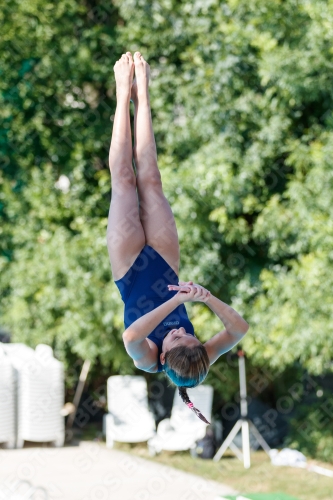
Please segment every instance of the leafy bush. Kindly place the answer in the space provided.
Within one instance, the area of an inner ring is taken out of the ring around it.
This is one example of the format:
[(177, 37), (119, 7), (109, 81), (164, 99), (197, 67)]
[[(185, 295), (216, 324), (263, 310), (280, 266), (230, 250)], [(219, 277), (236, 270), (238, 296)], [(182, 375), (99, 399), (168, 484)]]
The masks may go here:
[(302, 404), (297, 407), (296, 413), (290, 422), (290, 432), (288, 438), (288, 444), (302, 452), (307, 456), (328, 462), (332, 462), (333, 450), (333, 399), (331, 393), (326, 393), (317, 401), (308, 401), (307, 404)]

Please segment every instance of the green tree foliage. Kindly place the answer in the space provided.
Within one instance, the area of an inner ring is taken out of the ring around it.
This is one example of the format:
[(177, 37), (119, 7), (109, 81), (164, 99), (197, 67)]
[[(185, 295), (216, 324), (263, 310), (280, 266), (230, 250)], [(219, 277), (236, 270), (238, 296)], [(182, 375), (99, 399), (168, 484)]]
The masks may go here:
[(35, 2), (2, 2), (1, 17), (2, 30), (1, 45), (1, 67), (2, 75), (0, 87), (2, 98), (2, 168), (7, 175), (22, 178), (22, 169), (30, 169), (32, 164), (42, 165), (49, 158), (57, 173), (74, 169), (80, 154), (88, 169), (105, 158), (106, 145), (109, 139), (108, 126), (111, 112), (110, 101), (106, 94), (112, 80), (111, 62), (117, 49), (114, 34), (114, 22), (115, 8), (98, 8), (91, 5), (65, 0), (53, 3), (39, 0)]
[[(116, 100), (112, 66), (123, 50), (140, 50), (151, 64), (152, 81), (150, 89), (159, 160), (165, 191), (175, 213), (181, 244), (181, 278), (199, 281), (246, 316), (251, 328), (244, 344), (252, 362), (281, 370), (297, 362), (315, 374), (331, 370), (332, 346), (332, 249), (332, 90), (331, 85), (333, 4), (323, 0), (250, 0), (206, 1), (146, 0), (88, 1), (62, 0), (53, 3), (39, 0), (32, 2), (5, 2), (0, 12), (3, 34), (0, 41), (1, 193), (1, 308), (3, 325), (11, 328), (17, 340), (52, 342), (67, 360), (70, 353), (101, 360), (102, 365), (126, 372), (134, 368), (121, 343), (121, 301), (112, 282), (104, 238), (109, 199), (107, 155)], [(220, 330), (220, 323), (205, 306), (194, 304), (189, 309), (202, 340)], [(226, 384), (228, 367), (223, 358), (213, 366), (211, 381), (228, 397), (237, 385)], [(67, 174), (72, 184), (67, 194), (53, 187), (60, 174)]]
[[(107, 160), (114, 103), (113, 61), (120, 50), (114, 34), (118, 17), (116, 8), (106, 2), (102, 5), (65, 0), (53, 3), (39, 0), (35, 2), (2, 2), (1, 14), (2, 36), (0, 41), (1, 149), (0, 201), (1, 229), (1, 322), (13, 332), (15, 341), (24, 341), (34, 345), (39, 342), (50, 342), (69, 365), (73, 354), (82, 358), (99, 359), (102, 365), (121, 370), (127, 365), (127, 371), (133, 369), (121, 347), (121, 315), (115, 320), (120, 303), (110, 282), (110, 273), (105, 241), (106, 220), (110, 196)], [(72, 184), (68, 194), (62, 194), (54, 185), (60, 174), (68, 174)]]
[[(86, 192), (85, 180), (82, 170), (78, 167), (71, 172), (72, 188), (67, 193), (55, 188), (53, 170), (49, 165), (42, 171), (36, 168), (32, 169), (30, 184), (19, 194), (10, 192), (10, 184), (4, 182), (3, 191), (7, 199), (9, 221), (12, 225), (12, 243), (15, 249), (14, 260), (1, 259), (2, 288), (5, 292), (2, 302), (2, 322), (13, 330), (16, 339), (32, 345), (42, 342), (52, 345), (61, 358), (68, 362), (73, 354), (80, 358), (99, 359), (103, 366), (121, 373), (134, 371), (134, 367), (123, 348), (121, 336), (123, 329), (123, 313), (118, 292), (111, 280), (110, 266), (105, 243), (107, 217), (94, 216), (100, 195), (109, 190), (109, 178), (102, 172), (99, 176), (99, 192), (82, 198), (82, 194)], [(71, 220), (67, 228), (63, 220)]]

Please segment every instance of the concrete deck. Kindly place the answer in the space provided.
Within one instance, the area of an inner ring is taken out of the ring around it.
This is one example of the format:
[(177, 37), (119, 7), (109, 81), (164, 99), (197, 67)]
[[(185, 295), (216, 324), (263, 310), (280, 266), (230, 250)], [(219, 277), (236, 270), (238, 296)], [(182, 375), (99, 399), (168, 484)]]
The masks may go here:
[[(104, 444), (92, 442), (83, 442), (78, 446), (66, 447), (58, 449), (41, 447), (25, 448), (18, 450), (0, 450), (0, 491), (17, 479), (26, 480), (36, 487), (44, 487), (48, 492), (48, 500), (215, 500), (219, 495), (236, 493), (233, 489), (217, 482), (203, 479), (197, 476), (133, 456), (120, 451), (107, 449)], [(38, 499), (42, 499), (43, 495), (38, 495)]]

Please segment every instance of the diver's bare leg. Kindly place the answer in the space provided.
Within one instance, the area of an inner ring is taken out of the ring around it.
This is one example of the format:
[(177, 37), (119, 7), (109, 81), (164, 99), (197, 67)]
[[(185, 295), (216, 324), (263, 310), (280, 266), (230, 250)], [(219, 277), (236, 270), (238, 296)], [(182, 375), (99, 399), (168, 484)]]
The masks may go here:
[(136, 189), (136, 179), (132, 164), (132, 145), (129, 106), (134, 69), (132, 55), (128, 53), (118, 60), (114, 67), (117, 91), (117, 104), (113, 127), (109, 158), (109, 163), (112, 179), (112, 195), (108, 222), (107, 243), (114, 281), (120, 279), (128, 270), (145, 244), (145, 234), (140, 220), (137, 194)]
[(139, 197), (140, 216), (146, 239), (146, 244), (152, 246), (167, 262), (178, 276), (180, 254), (177, 230), (173, 214), (169, 204), (163, 192), (160, 172), (158, 168), (156, 146), (153, 130), (148, 87), (149, 79), (149, 66), (138, 51), (134, 55), (135, 73), (136, 77), (133, 84), (131, 96), (135, 106), (134, 119), (134, 157), (137, 174), (137, 185)]

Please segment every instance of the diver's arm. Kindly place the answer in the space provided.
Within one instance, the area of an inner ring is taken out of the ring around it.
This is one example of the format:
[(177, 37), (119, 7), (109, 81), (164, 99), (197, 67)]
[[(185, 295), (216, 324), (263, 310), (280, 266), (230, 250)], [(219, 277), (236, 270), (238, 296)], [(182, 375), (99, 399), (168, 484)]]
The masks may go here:
[(126, 350), (134, 362), (137, 367), (147, 371), (154, 371), (157, 361), (155, 349), (151, 347), (147, 339), (148, 335), (157, 327), (159, 323), (181, 304), (188, 301), (206, 301), (210, 293), (206, 290), (199, 286), (180, 286), (168, 285), (169, 290), (178, 290), (178, 293), (155, 309), (141, 317), (131, 324), (123, 333), (123, 339)]
[(189, 282), (179, 282), (179, 286), (173, 285), (169, 285), (169, 290), (178, 290), (178, 294), (183, 302), (188, 301), (200, 301), (206, 303), (211, 310), (217, 315), (222, 322), (225, 328), (204, 344), (211, 364), (220, 356), (224, 353), (228, 351), (238, 343), (245, 335), (249, 327), (248, 323), (231, 307), (213, 295), (206, 289), (200, 285)]
[(145, 371), (154, 372), (157, 370), (157, 357), (156, 350), (151, 347), (147, 339), (148, 335), (155, 329), (162, 320), (170, 314), (173, 310), (179, 306), (180, 302), (176, 295), (153, 310), (139, 318), (128, 327), (124, 332), (122, 337), (126, 351), (133, 360), (136, 367)]
[(244, 335), (248, 331), (249, 325), (233, 308), (211, 294), (205, 304), (219, 317), (229, 334), (234, 335)]
[(249, 327), (248, 323), (230, 306), (223, 302), (212, 294), (206, 302), (208, 306), (219, 318), (222, 322), (225, 328), (204, 344), (211, 364), (215, 362), (221, 355), (234, 347), (244, 336), (247, 332)]
[(199, 285), (185, 286), (168, 285), (169, 291), (178, 290), (178, 293), (176, 294), (170, 299), (152, 311), (144, 315), (131, 324), (125, 331), (123, 334), (123, 338), (124, 342), (131, 343), (141, 342), (157, 327), (159, 323), (181, 304), (191, 301), (206, 301), (210, 295), (210, 292)]
[(177, 294), (170, 299), (165, 302), (150, 312), (144, 315), (139, 318), (134, 322), (124, 331), (123, 338), (126, 348), (127, 344), (139, 343), (145, 340), (148, 336), (158, 325), (161, 321), (165, 318), (175, 309), (179, 306), (180, 302), (177, 297)]

